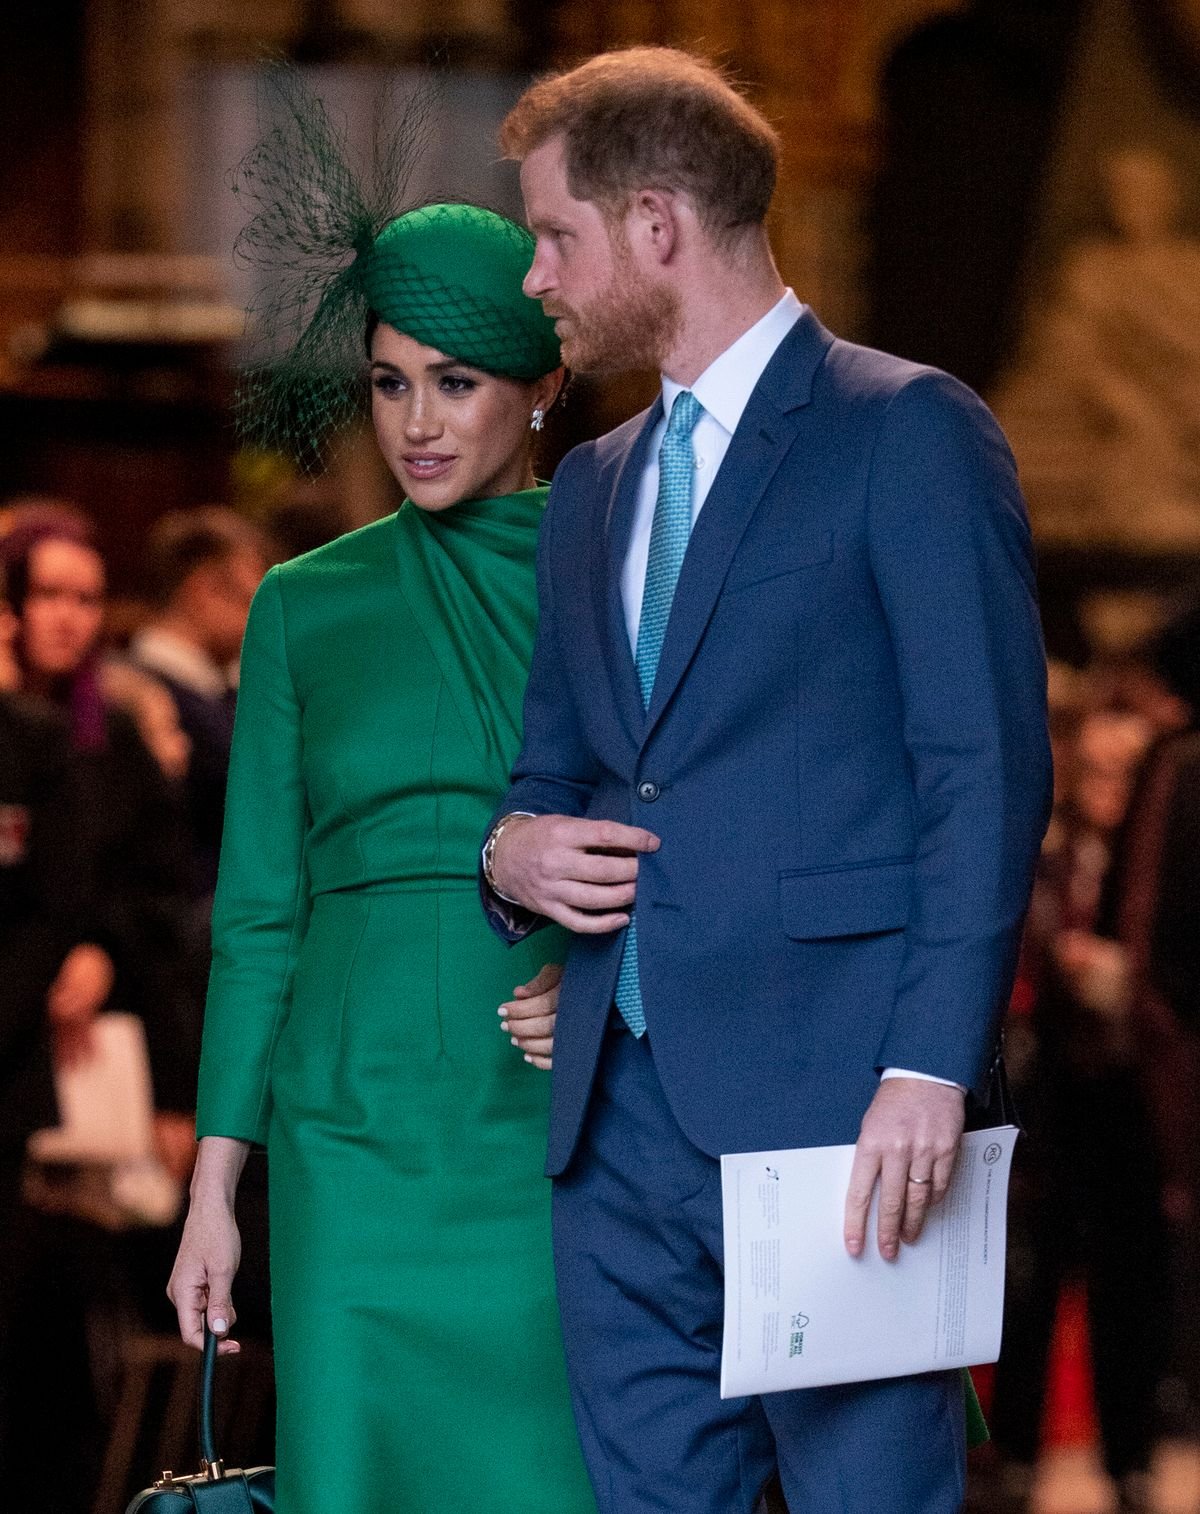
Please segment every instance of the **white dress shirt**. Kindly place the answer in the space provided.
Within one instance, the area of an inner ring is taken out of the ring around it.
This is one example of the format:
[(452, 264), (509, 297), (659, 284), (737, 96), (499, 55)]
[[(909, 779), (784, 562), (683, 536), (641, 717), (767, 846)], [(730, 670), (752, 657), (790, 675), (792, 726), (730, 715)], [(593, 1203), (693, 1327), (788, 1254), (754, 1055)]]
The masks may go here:
[(149, 671), (161, 673), (196, 694), (210, 698), (221, 698), (229, 691), (230, 681), (223, 670), (198, 646), (161, 627), (150, 625), (138, 632), (130, 642), (130, 657), (137, 665)]
[[(711, 363), (690, 388), (703, 409), (692, 435), (696, 477), (693, 485), (692, 518), (693, 528), (752, 394), (774, 354), (801, 315), (804, 307), (790, 288), (769, 311)], [(621, 589), (628, 638), (635, 657), (651, 534), (659, 481), (659, 453), (673, 404), (684, 387), (663, 375), (662, 382), (663, 415), (651, 435), (637, 499), (630, 540), (622, 570)], [(881, 1078), (906, 1077), (962, 1088), (953, 1082), (927, 1074), (889, 1067), (882, 1071)]]
[[(776, 305), (712, 362), (690, 389), (703, 408), (692, 437), (696, 475), (693, 488), (692, 521), (694, 525), (750, 398), (773, 355), (805, 308), (789, 288)], [(663, 416), (650, 437), (645, 468), (639, 486), (630, 542), (622, 572), (621, 589), (630, 646), (635, 653), (659, 477), (659, 453), (672, 407), (683, 386), (664, 376), (662, 380)]]

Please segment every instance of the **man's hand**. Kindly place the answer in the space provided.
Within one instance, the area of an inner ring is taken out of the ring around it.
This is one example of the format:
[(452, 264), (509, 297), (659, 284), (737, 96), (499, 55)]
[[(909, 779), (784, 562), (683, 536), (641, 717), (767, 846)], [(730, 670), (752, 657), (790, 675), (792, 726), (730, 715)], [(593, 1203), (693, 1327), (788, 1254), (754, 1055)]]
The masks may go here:
[(635, 895), (639, 854), (658, 850), (660, 839), (646, 830), (609, 821), (592, 821), (552, 815), (515, 818), (506, 826), (495, 847), (490, 870), (500, 893), (578, 933), (603, 934), (627, 925)]
[(877, 1180), (881, 1188), (878, 1212), (878, 1248), (884, 1260), (896, 1260), (901, 1241), (911, 1245), (920, 1235), (930, 1206), (941, 1201), (949, 1186), (964, 1125), (964, 1095), (959, 1088), (910, 1078), (896, 1077), (883, 1080), (865, 1115), (855, 1151), (845, 1210), (845, 1245), (852, 1256), (861, 1255), (865, 1246), (868, 1210)]
[(533, 980), (515, 989), (513, 1000), (500, 1006), (501, 1029), (510, 1035), (511, 1043), (523, 1052), (525, 1061), (542, 1070), (549, 1070), (552, 1065), (553, 1040), (560, 986), (563, 974), (562, 965), (551, 963), (545, 965)]

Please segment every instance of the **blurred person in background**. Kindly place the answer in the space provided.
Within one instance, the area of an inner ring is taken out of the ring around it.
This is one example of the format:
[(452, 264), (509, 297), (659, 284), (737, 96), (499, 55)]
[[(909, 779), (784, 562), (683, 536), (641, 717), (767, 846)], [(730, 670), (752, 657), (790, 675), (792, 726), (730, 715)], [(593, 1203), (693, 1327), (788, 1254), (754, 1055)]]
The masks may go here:
[[(225, 795), (234, 727), (239, 660), (250, 604), (272, 556), (264, 536), (240, 514), (224, 506), (169, 511), (156, 522), (148, 543), (148, 575), (155, 612), (133, 637), (128, 653), (133, 667), (151, 677), (173, 702), (190, 754), (183, 780), (192, 863), (192, 906), (188, 915), (186, 959), (188, 1030), (187, 1097), (196, 1081), (210, 951), (211, 914), (225, 809)], [(269, 1339), (270, 1323), (267, 1223), (267, 1172), (265, 1155), (258, 1151), (249, 1157), (237, 1195), (237, 1220), (247, 1244), (239, 1291), (241, 1333), (245, 1339)], [(154, 1238), (156, 1251), (140, 1271), (147, 1285), (143, 1308), (158, 1327), (171, 1329), (175, 1320), (160, 1286), (181, 1239), (182, 1216), (178, 1225)], [(194, 1154), (194, 1111), (189, 1107), (188, 1129), (177, 1132), (179, 1161)]]
[(1160, 1394), (1164, 1425), (1171, 1434), (1200, 1435), (1200, 610), (1197, 606), (1167, 626), (1150, 647), (1141, 681), (1152, 693), (1161, 735), (1145, 766), (1124, 833), (1108, 911), (1108, 929), (1120, 942), (1130, 966), (1137, 1061), (1153, 1118), (1161, 1170), (1160, 1200), (1170, 1239), (1169, 1369)]
[(1049, 832), (1027, 924), (1021, 976), (1029, 1012), (1010, 1017), (1009, 1066), (1027, 1133), (1012, 1185), (1009, 1263), (1003, 1351), (996, 1373), (991, 1422), (1013, 1507), (1027, 1507), (1038, 1455), (1053, 1326), (1061, 1288), (1073, 1276), (1086, 1282), (1095, 1393), (1105, 1466), (1117, 1487), (1120, 1510), (1145, 1509), (1147, 1471), (1156, 1427), (1155, 1394), (1165, 1369), (1166, 1240), (1159, 1210), (1157, 1168), (1148, 1114), (1136, 1067), (1129, 960), (1121, 944), (1100, 934), (1114, 847), (1142, 761), (1155, 733), (1149, 722), (1137, 713), (1085, 707), (1076, 688), (1061, 703), (1052, 722), (1059, 789), (1056, 819)]
[(11, 527), (0, 540), (0, 558), (17, 627), (15, 650), (22, 690), (60, 710), (68, 722), (83, 816), (80, 844), (93, 859), (98, 881), (94, 919), (111, 962), (107, 972), (95, 961), (71, 985), (72, 997), (98, 1010), (112, 997), (144, 1019), (157, 1092), (165, 1108), (193, 1109), (195, 1093), (176, 1087), (192, 1016), (184, 1013), (180, 1000), (192, 865), (179, 798), (143, 740), (132, 715), (104, 698), (100, 651), (106, 596), (106, 571), (89, 524), (75, 510), (41, 505), (14, 514)]
[[(69, 991), (77, 970), (67, 965), (74, 954), (84, 964), (99, 951), (78, 938), (85, 911), (69, 779), (69, 747), (64, 724), (51, 712), (17, 694), (21, 674), (12, 648), (18, 624), (0, 599), (0, 985), (0, 1254), (0, 1488), (12, 1489), (23, 1450), (10, 1408), (22, 1391), (22, 1353), (14, 1334), (35, 1252), (33, 1218), (21, 1200), (22, 1171), (26, 1141), (34, 1130), (58, 1123), (52, 1071), (54, 1037), (76, 1050), (90, 1015), (87, 997)], [(71, 1471), (74, 1447), (65, 1448), (66, 1470)], [(69, 1374), (71, 1362), (64, 1359), (61, 1370)]]
[(130, 660), (162, 682), (174, 700), (182, 727), (191, 743), (191, 757), (185, 782), (199, 896), (210, 899), (215, 886), (234, 718), (237, 667), (250, 604), (267, 566), (267, 547), (254, 527), (229, 508), (213, 507), (169, 512), (155, 524), (149, 539), (149, 568), (156, 611), (131, 641)]
[(187, 780), (191, 760), (192, 744), (181, 723), (175, 702), (165, 687), (152, 675), (123, 660), (107, 657), (100, 665), (99, 678), (102, 696), (106, 704), (121, 708), (133, 719), (143, 743), (154, 758), (165, 778), (172, 784), (181, 785)]
[[(106, 589), (105, 566), (87, 521), (73, 508), (40, 504), (11, 511), (0, 545), (0, 564), (15, 622), (13, 648), (20, 689), (66, 725), (73, 804), (71, 831), (57, 842), (64, 860), (89, 882), (87, 910), (91, 939), (70, 953), (50, 990), (49, 1015), (70, 1028), (56, 1036), (55, 1057), (86, 1054), (87, 1027), (102, 1008), (119, 1006), (142, 1017), (151, 1061), (160, 1154), (181, 1178), (191, 1161), (196, 1047), (188, 1044), (196, 1016), (187, 1010), (184, 937), (190, 894), (190, 863), (180, 801), (124, 709), (105, 700), (100, 655)], [(110, 1349), (88, 1356), (88, 1341), (104, 1338), (129, 1305), (123, 1252), (83, 1219), (45, 1214), (34, 1221), (33, 1258), (19, 1303), (21, 1326), (13, 1346), (21, 1361), (19, 1400), (13, 1413), (23, 1457), (6, 1491), (15, 1509), (74, 1511), (87, 1505), (102, 1450), (106, 1396), (115, 1386), (116, 1354)], [(62, 1474), (47, 1480), (48, 1465)]]

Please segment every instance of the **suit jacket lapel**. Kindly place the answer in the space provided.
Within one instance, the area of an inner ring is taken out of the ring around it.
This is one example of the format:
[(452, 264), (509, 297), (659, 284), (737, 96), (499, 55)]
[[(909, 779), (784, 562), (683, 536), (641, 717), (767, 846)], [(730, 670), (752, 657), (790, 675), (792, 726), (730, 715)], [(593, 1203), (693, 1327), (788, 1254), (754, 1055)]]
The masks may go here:
[(630, 647), (621, 592), (621, 576), (629, 541), (650, 437), (662, 414), (661, 398), (651, 406), (626, 453), (616, 469), (611, 493), (603, 508), (596, 511), (593, 551), (593, 597), (599, 645), (603, 648), (612, 681), (616, 706), (632, 743), (640, 747), (645, 718), (633, 655)]
[(796, 435), (796, 411), (809, 403), (813, 376), (834, 338), (807, 308), (774, 354), (748, 404), (698, 518), (686, 553), (673, 602), (643, 735), (647, 740), (691, 662), (714, 610), (740, 540)]

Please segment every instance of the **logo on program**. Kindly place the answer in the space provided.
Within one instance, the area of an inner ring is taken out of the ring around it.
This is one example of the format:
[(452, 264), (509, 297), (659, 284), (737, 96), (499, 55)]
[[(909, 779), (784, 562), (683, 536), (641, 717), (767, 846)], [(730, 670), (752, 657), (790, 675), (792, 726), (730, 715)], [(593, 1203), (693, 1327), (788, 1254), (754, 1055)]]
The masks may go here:
[(791, 1329), (788, 1353), (789, 1359), (802, 1354), (804, 1343), (804, 1332), (809, 1323), (809, 1317), (802, 1313), (794, 1313), (791, 1318)]

